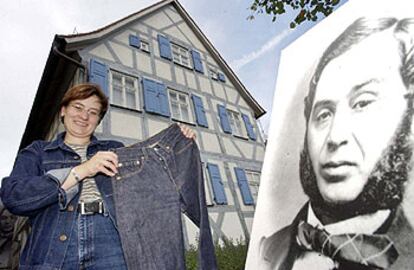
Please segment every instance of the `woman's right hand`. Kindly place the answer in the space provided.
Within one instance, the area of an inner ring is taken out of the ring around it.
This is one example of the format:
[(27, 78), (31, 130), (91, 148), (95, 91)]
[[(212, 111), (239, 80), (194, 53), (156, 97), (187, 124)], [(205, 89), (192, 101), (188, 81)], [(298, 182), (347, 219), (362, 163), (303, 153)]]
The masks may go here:
[(117, 166), (118, 168), (118, 157), (115, 153), (108, 151), (98, 151), (93, 157), (79, 165), (74, 168), (82, 180), (89, 177), (94, 177), (96, 174), (101, 173), (111, 177), (118, 173)]

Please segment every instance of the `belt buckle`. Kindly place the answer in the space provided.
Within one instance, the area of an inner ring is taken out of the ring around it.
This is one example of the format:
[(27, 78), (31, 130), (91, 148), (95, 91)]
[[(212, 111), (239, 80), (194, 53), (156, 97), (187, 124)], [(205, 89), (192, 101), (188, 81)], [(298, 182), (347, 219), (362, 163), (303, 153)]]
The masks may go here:
[[(91, 202), (87, 203), (83, 202), (80, 202), (78, 208), (80, 212), (81, 215), (92, 215), (97, 213), (102, 214), (104, 212), (103, 207), (103, 202), (101, 201), (97, 201), (95, 202)], [(98, 208), (97, 211), (88, 211), (85, 209), (85, 205), (87, 205), (96, 204), (96, 203), (98, 204)]]

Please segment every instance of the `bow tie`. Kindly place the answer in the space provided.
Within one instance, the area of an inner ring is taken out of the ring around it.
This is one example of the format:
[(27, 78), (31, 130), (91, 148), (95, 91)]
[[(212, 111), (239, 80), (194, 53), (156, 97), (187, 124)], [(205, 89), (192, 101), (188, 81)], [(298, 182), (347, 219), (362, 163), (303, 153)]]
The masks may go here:
[(298, 245), (307, 250), (311, 250), (321, 253), (330, 258), (337, 261), (346, 261), (360, 264), (378, 269), (387, 269), (394, 263), (398, 256), (398, 253), (394, 246), (392, 241), (387, 235), (381, 234), (375, 234), (371, 235), (363, 234), (346, 234), (330, 235), (327, 231), (318, 229), (303, 221), (301, 221), (298, 226), (298, 230), (296, 238)]

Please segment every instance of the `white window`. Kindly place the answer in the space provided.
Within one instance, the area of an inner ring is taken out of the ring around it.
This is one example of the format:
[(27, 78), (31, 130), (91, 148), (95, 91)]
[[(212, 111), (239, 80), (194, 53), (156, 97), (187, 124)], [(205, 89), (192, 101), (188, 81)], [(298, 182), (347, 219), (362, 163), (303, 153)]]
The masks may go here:
[(138, 84), (138, 78), (130, 76), (111, 70), (110, 75), (111, 73), (110, 80), (111, 78), (110, 89), (110, 100), (111, 104), (113, 104), (132, 109), (140, 109), (139, 99)]
[(140, 43), (140, 48), (141, 50), (149, 53), (150, 51), (149, 47), (149, 43), (145, 40), (141, 40)]
[(245, 136), (241, 118), (240, 119), (240, 114), (237, 112), (227, 109), (227, 111), (232, 132), (233, 135), (240, 136), (244, 137)]
[(218, 80), (218, 72), (212, 68), (209, 68), (209, 76), (214, 80)]
[(257, 199), (260, 182), (260, 172), (255, 171), (245, 170), (246, 176), (250, 187), (251, 195), (252, 195), (255, 202), (257, 202)]
[(178, 120), (185, 122), (193, 123), (193, 118), (189, 101), (189, 97), (188, 94), (170, 89), (168, 89), (169, 93), (169, 99), (172, 118)]
[(189, 50), (183, 47), (173, 43), (171, 43), (173, 60), (174, 62), (187, 67), (192, 68), (190, 59)]

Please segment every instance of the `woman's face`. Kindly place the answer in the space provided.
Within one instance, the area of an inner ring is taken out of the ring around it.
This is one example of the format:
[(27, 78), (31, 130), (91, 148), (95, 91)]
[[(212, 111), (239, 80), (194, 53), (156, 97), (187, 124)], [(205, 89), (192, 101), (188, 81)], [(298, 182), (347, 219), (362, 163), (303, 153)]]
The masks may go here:
[(61, 112), (61, 116), (64, 117), (64, 124), (67, 134), (72, 137), (79, 139), (88, 138), (92, 135), (100, 121), (101, 108), (101, 104), (99, 98), (94, 95), (90, 97), (82, 100), (74, 100), (69, 103), (66, 107), (62, 107)]

